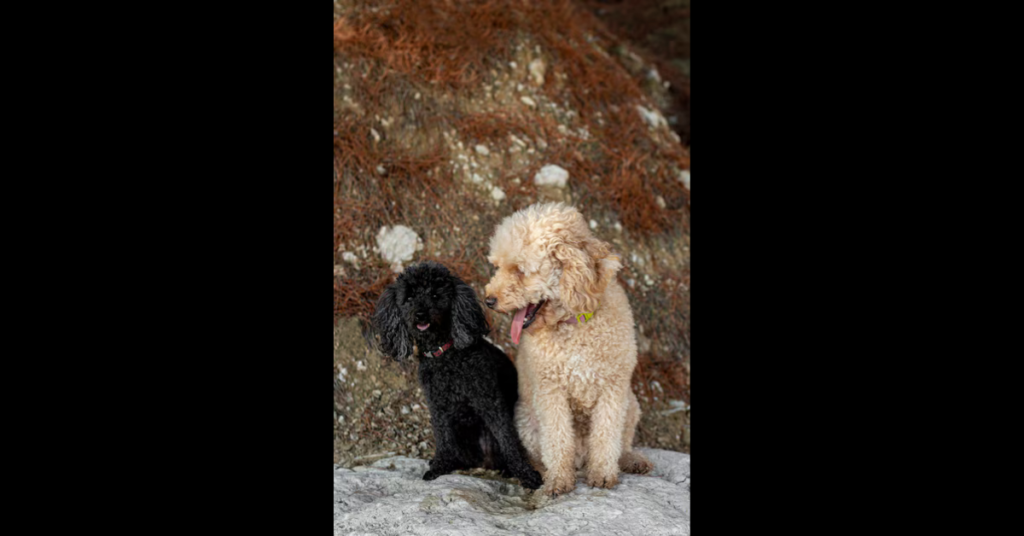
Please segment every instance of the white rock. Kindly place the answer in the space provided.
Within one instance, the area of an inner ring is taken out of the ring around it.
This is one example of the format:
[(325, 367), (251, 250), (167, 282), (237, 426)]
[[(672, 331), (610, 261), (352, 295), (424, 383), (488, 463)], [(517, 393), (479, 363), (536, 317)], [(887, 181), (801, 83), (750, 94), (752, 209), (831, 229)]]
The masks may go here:
[(358, 257), (354, 253), (346, 251), (347, 252), (342, 253), (342, 258), (343, 260), (352, 264), (358, 266)]
[(370, 132), (373, 137), (375, 142), (379, 142), (381, 138), (379, 134), (374, 128), (370, 128)]
[(510, 61), (512, 62), (509, 62), (509, 66), (513, 69), (517, 68), (518, 64), (514, 61)]
[(666, 202), (663, 197), (659, 195), (660, 196), (656, 196), (656, 202), (660, 208), (665, 209), (667, 205)]
[(376, 165), (376, 170), (378, 174), (383, 175), (386, 173), (386, 168), (382, 165)]
[(646, 122), (653, 128), (657, 128), (660, 126), (667, 126), (667, 121), (657, 109), (652, 111), (640, 105), (635, 105), (638, 111)]
[(379, 251), (382, 257), (392, 264), (392, 270), (397, 272), (402, 270), (402, 263), (411, 260), (418, 246), (422, 247), (420, 239), (412, 229), (402, 225), (397, 225), (392, 228), (386, 227), (381, 228), (376, 239)]
[(690, 190), (690, 170), (684, 170), (680, 172), (678, 179), (684, 184), (684, 187), (688, 190)]
[(477, 153), (483, 155), (489, 155), (490, 151), (485, 145), (479, 144), (474, 148)]
[(503, 200), (506, 196), (502, 189), (496, 186), (494, 186), (491, 191), (491, 196), (497, 201)]
[(531, 61), (529, 65), (529, 71), (531, 79), (534, 85), (539, 86), (543, 85), (544, 81), (544, 74), (546, 69), (546, 65), (542, 59), (538, 58)]
[(539, 497), (506, 479), (488, 479), (456, 474), (443, 475), (431, 481), (421, 480), (429, 461), (401, 456), (389, 457), (352, 469), (336, 466), (334, 470), (334, 535), (397, 534), (419, 536), (491, 536), (513, 534), (549, 535), (590, 534), (662, 536), (689, 536), (691, 503), (690, 486), (690, 458), (688, 454), (655, 449), (638, 448), (655, 466), (649, 475), (619, 474), (619, 484), (609, 490), (589, 487), (582, 475), (578, 475), (575, 490), (556, 499)]
[(536, 102), (531, 98), (527, 96), (522, 96), (521, 98), (520, 96), (520, 101), (527, 105), (531, 107), (536, 107)]
[(475, 184), (479, 184), (483, 182), (485, 180), (480, 175), (476, 173), (472, 173), (471, 176), (471, 181)]
[(668, 415), (680, 411), (684, 411), (690, 409), (690, 407), (685, 401), (679, 400), (667, 400), (670, 407), (670, 409), (659, 412), (663, 415)]
[(537, 185), (546, 186), (565, 187), (569, 174), (567, 170), (557, 165), (546, 165), (534, 176), (534, 181)]
[(357, 361), (356, 366), (358, 371), (363, 371), (367, 369), (366, 365), (365, 364), (362, 360), (358, 360), (360, 361)]
[(597, 223), (595, 220), (591, 219), (589, 222), (589, 225), (591, 229), (596, 229), (598, 224)]

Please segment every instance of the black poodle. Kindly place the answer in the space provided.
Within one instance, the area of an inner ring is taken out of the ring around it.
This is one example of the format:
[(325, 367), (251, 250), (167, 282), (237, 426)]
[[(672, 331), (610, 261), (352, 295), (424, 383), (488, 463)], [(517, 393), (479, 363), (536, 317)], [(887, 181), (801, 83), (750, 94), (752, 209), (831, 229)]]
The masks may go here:
[(541, 476), (529, 464), (514, 425), (513, 412), (518, 397), (516, 369), (504, 352), (482, 338), (489, 330), (474, 290), (442, 265), (433, 261), (408, 267), (384, 292), (378, 302), (374, 320), (383, 353), (399, 361), (412, 354), (412, 341), (418, 347), (419, 379), (428, 404), (437, 451), (422, 479), (431, 480), (455, 470), (479, 467), (499, 470), (504, 475), (518, 478), (524, 488), (537, 489), (542, 483)]

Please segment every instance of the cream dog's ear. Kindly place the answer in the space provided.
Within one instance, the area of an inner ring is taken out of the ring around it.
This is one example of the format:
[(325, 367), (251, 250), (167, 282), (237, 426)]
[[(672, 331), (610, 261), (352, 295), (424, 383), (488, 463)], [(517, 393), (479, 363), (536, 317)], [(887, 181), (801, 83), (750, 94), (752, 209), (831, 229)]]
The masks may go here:
[(566, 243), (556, 245), (551, 253), (562, 264), (562, 273), (559, 285), (560, 300), (571, 313), (593, 312), (600, 306), (599, 299), (621, 265), (617, 257), (611, 254), (610, 245), (593, 238), (587, 238), (580, 247)]
[(613, 253), (610, 245), (602, 241), (595, 238), (591, 238), (585, 242), (585, 248), (596, 264), (598, 274), (597, 295), (602, 294), (607, 286), (616, 275), (622, 265), (618, 256)]

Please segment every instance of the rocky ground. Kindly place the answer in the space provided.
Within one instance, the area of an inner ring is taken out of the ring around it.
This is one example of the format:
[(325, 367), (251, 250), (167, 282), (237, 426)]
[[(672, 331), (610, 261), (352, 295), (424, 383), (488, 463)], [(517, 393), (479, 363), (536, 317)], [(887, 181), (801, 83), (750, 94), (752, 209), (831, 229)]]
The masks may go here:
[(588, 487), (580, 477), (574, 491), (554, 499), (526, 490), (515, 483), (485, 471), (459, 472), (427, 482), (421, 479), (428, 466), (425, 460), (404, 457), (387, 457), (371, 464), (350, 469), (336, 465), (334, 475), (334, 522), (336, 535), (374, 534), (380, 536), (417, 535), (480, 536), (518, 534), (545, 535), (602, 535), (684, 536), (690, 534), (690, 458), (688, 454), (652, 449), (642, 449), (655, 465), (650, 475), (623, 475), (618, 485), (610, 490)]
[[(368, 464), (379, 458), (397, 455), (429, 459), (433, 456), (434, 447), (429, 414), (417, 380), (415, 361), (399, 364), (370, 349), (363, 337), (359, 318), (341, 320), (335, 330), (335, 424), (334, 463), (346, 467)], [(665, 399), (656, 392), (650, 399), (639, 397), (643, 412), (635, 445), (682, 451), (688, 451), (689, 445), (688, 404), (680, 400)]]

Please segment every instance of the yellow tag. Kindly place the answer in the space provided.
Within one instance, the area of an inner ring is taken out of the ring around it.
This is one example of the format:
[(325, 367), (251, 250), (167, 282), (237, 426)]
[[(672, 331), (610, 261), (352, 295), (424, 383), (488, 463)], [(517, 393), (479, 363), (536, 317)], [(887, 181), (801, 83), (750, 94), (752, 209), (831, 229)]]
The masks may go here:
[(582, 324), (589, 320), (593, 315), (593, 313), (582, 313), (577, 316), (577, 322)]

